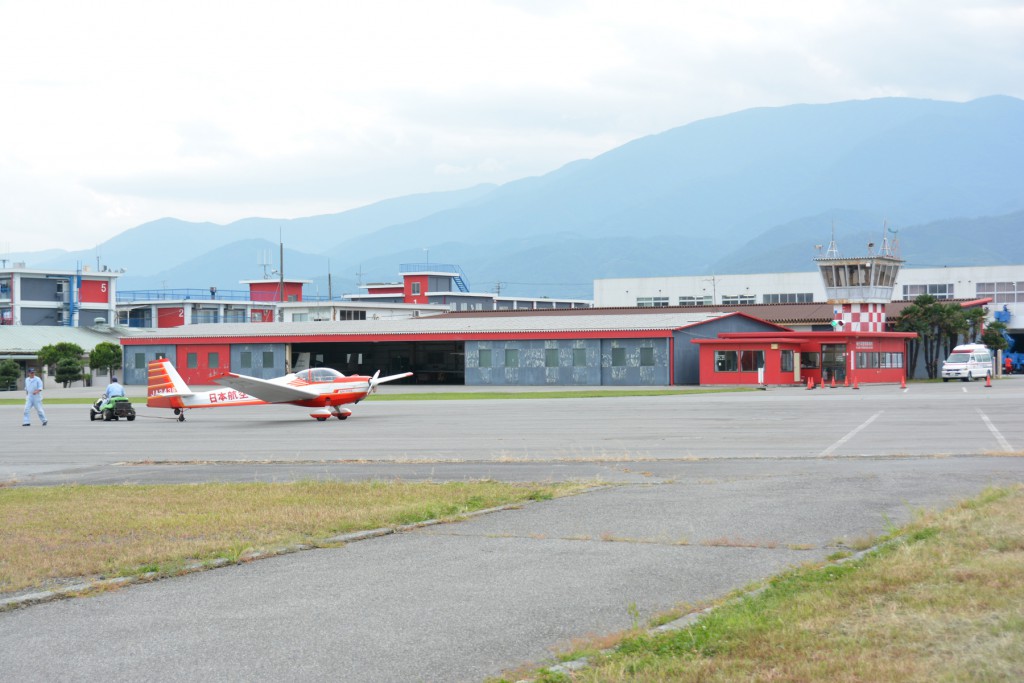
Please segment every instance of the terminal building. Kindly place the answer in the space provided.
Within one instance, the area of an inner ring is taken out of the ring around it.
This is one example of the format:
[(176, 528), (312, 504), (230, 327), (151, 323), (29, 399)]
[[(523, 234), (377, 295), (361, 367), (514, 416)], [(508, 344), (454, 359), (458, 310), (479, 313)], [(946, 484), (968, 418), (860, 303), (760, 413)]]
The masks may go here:
[[(594, 302), (596, 307), (616, 307), (761, 306), (828, 301), (824, 279), (819, 271), (804, 272), (598, 279), (594, 281)], [(1006, 312), (1010, 334), (1024, 336), (1024, 265), (1004, 265), (1000, 266), (900, 267), (892, 292), (892, 302), (911, 301), (921, 294), (931, 294), (941, 301), (965, 301), (988, 300), (989, 320), (995, 320), (995, 312)]]

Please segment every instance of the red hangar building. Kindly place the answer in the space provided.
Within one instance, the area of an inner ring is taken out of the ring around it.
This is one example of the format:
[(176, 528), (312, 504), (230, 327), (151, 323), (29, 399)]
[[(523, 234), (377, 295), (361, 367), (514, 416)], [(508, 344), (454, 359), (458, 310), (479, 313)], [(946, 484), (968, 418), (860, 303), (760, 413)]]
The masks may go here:
[[(832, 331), (833, 304), (821, 303), (742, 306), (743, 311), (727, 311), (725, 307), (673, 308), (632, 308), (457, 312), (411, 319), (244, 324), (206, 324), (142, 331), (120, 339), (124, 350), (123, 379), (128, 384), (145, 384), (147, 361), (168, 357), (189, 384), (203, 385), (226, 370), (269, 380), (305, 366), (328, 366), (347, 374), (415, 372), (407, 382), (485, 386), (582, 386), (795, 385), (813, 381), (899, 382), (905, 375), (905, 344), (914, 334), (854, 330)], [(900, 309), (910, 301), (891, 305)]]
[[(440, 315), (400, 320), (367, 320), (249, 324), (196, 325), (175, 330), (156, 330), (123, 338), (125, 382), (144, 385), (148, 360), (169, 357), (188, 383), (204, 384), (225, 370), (267, 379), (307, 366), (328, 366), (347, 374), (414, 372), (408, 381), (486, 386), (588, 386), (773, 385), (898, 383), (907, 377), (907, 344), (916, 334), (889, 331), (887, 313), (896, 315), (912, 301), (892, 301), (892, 293), (902, 261), (886, 248), (863, 257), (839, 258), (833, 241), (825, 257), (816, 259), (829, 301), (786, 304), (719, 305), (684, 307), (529, 310), (463, 310)], [(959, 302), (964, 307), (984, 305), (990, 298)]]
[(415, 375), (406, 381), (484, 386), (663, 386), (698, 383), (698, 348), (687, 342), (694, 337), (711, 338), (722, 333), (780, 334), (787, 329), (740, 312), (726, 313), (717, 310), (687, 311), (566, 309), (518, 311), (471, 311), (400, 320), (206, 324), (140, 331), (121, 339), (124, 355), (122, 378), (126, 384), (146, 384), (148, 361), (168, 357), (188, 384), (203, 385), (227, 370), (267, 380), (307, 366), (329, 366), (345, 374), (394, 374), (410, 371)]

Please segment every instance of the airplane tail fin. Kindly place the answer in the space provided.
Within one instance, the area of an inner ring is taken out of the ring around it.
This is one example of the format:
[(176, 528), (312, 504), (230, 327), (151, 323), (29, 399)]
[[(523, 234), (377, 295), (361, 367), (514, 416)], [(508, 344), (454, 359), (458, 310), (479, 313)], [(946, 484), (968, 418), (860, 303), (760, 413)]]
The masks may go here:
[(183, 406), (180, 397), (194, 394), (169, 360), (164, 358), (148, 362), (147, 407), (179, 408)]

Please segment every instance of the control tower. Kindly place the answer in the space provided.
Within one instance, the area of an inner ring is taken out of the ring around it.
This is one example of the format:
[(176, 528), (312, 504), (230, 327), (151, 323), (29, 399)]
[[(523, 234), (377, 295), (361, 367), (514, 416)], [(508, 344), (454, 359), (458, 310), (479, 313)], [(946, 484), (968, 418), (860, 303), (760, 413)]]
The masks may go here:
[(825, 287), (828, 302), (834, 306), (833, 327), (837, 330), (852, 332), (884, 332), (886, 324), (885, 306), (891, 300), (898, 273), (903, 261), (898, 257), (896, 241), (889, 242), (887, 235), (883, 239), (881, 248), (873, 254), (874, 244), (868, 243), (868, 256), (846, 258), (839, 255), (833, 236), (825, 256), (815, 259)]

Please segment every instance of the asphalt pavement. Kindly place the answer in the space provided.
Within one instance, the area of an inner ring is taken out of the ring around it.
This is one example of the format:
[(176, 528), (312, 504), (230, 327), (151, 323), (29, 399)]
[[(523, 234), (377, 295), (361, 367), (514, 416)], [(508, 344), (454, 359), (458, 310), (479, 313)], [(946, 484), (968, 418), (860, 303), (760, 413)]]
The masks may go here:
[(574, 639), (629, 628), (635, 609), (642, 618), (675, 606), (706, 601), (800, 563), (816, 560), (910, 519), (917, 508), (942, 508), (991, 486), (1024, 482), (1024, 428), (1017, 409), (1024, 398), (1024, 381), (1013, 378), (992, 383), (911, 384), (906, 390), (893, 386), (630, 398), (363, 402), (348, 421), (313, 422), (300, 407), (282, 406), (192, 411), (183, 424), (142, 406), (134, 423), (89, 423), (87, 406), (47, 405), (50, 425), (19, 428), (21, 407), (0, 407), (5, 444), (0, 454), (0, 479), (17, 486), (88, 483), (286, 480), (317, 478), (432, 480), (588, 481), (611, 484), (584, 494), (347, 544), (339, 548), (312, 550), (130, 587), (101, 595), (44, 603), (0, 613), (0, 669), (10, 680), (232, 680), (479, 681), (528, 662), (542, 662)]

